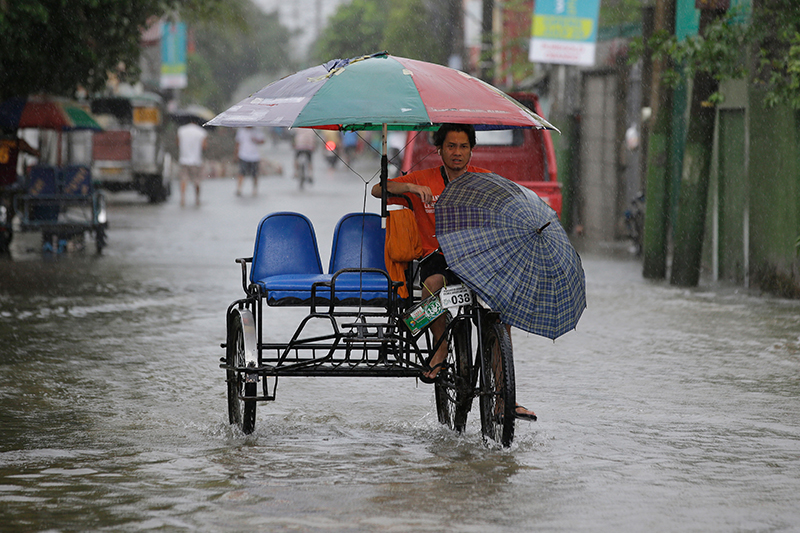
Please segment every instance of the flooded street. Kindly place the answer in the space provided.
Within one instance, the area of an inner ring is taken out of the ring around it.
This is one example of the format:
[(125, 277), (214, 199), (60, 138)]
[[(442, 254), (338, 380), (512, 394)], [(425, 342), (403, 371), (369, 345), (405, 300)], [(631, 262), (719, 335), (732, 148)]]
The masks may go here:
[[(240, 266), (233, 259), (252, 255), (256, 225), (269, 211), (301, 211), (313, 221), (325, 267), (336, 221), (346, 212), (380, 209), (358, 177), (341, 170), (332, 173), (319, 160), (312, 189), (301, 192), (289, 176), (261, 178), (258, 197), (250, 197), (250, 182), (238, 198), (232, 178), (204, 181), (201, 206), (179, 206), (176, 182), (166, 205), (150, 205), (132, 194), (110, 196), (108, 246), (100, 258), (90, 251), (45, 258), (36, 248), (37, 236), (23, 235), (12, 244), (13, 260), (0, 259), (0, 525), (2, 531), (513, 531), (797, 531), (800, 523), (800, 303), (717, 287), (685, 290), (643, 280), (638, 260), (584, 251), (588, 306), (576, 330), (553, 342), (517, 331), (513, 334), (518, 400), (539, 414), (539, 422), (519, 422), (511, 449), (495, 449), (482, 444), (476, 403), (464, 435), (454, 434), (437, 423), (432, 387), (407, 379), (286, 378), (279, 383), (277, 401), (259, 406), (255, 434), (246, 437), (228, 425), (224, 373), (219, 367), (227, 305), (242, 294)], [(286, 339), (300, 318), (294, 311), (274, 310), (270, 324), (275, 339)], [(358, 165), (372, 178), (377, 159)]]

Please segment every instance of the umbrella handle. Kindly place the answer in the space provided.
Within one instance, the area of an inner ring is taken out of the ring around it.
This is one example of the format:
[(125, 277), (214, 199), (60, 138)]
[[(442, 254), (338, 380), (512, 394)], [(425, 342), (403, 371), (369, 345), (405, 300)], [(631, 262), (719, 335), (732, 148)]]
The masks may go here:
[(382, 127), (382, 150), (380, 175), (381, 197), (381, 225), (382, 229), (386, 229), (386, 222), (388, 215), (388, 211), (387, 207), (388, 199), (387, 183), (388, 179), (388, 166), (387, 143), (387, 138), (388, 128), (385, 122)]
[(545, 228), (546, 229), (551, 223), (552, 222), (548, 222), (540, 228), (536, 230), (537, 232), (537, 234), (541, 234)]

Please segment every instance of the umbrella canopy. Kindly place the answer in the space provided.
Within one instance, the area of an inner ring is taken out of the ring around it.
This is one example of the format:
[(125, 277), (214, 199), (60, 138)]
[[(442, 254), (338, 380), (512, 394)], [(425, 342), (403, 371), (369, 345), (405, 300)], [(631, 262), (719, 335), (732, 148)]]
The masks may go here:
[(552, 125), (498, 89), (465, 73), (440, 65), (393, 56), (386, 52), (354, 59), (336, 60), (295, 73), (271, 84), (238, 103), (211, 120), (208, 125), (240, 127), (259, 126), (330, 128), (353, 130), (380, 130), (384, 125), (391, 130), (415, 130), (434, 129), (443, 123), (460, 123), (476, 125), (480, 129), (523, 127), (555, 129)]
[(93, 117), (78, 104), (67, 100), (53, 99), (42, 97), (33, 97), (31, 98), (13, 98), (0, 104), (0, 127), (7, 130), (14, 130), (28, 128), (46, 129), (60, 131), (85, 130), (102, 130), (102, 128)]
[(212, 120), (216, 115), (213, 111), (203, 106), (196, 104), (191, 104), (170, 114), (171, 118), (179, 124), (182, 125), (193, 121), (200, 124)]
[(494, 309), (499, 312), (503, 322), (535, 334), (554, 339), (575, 328), (586, 305), (585, 290), (585, 277), (580, 258), (572, 246), (554, 211), (532, 191), (495, 174), (466, 173), (449, 184), (435, 204), (436, 235), (449, 267)]
[(384, 220), (387, 215), (386, 181), (388, 177), (387, 130), (432, 130), (444, 123), (472, 124), (478, 129), (494, 129), (521, 128), (556, 129), (541, 117), (498, 89), (463, 72), (439, 65), (390, 55), (382, 53), (345, 60), (338, 59), (295, 73), (271, 84), (231, 107), (205, 124), (211, 126), (244, 127), (250, 126), (297, 127), (349, 130), (383, 130), (380, 180), (382, 193), (381, 210)]

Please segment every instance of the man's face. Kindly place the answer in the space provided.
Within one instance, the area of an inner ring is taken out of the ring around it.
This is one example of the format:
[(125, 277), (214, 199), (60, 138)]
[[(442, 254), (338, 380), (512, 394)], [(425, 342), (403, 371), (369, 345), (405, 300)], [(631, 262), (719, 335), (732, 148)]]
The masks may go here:
[(449, 131), (446, 136), (440, 154), (445, 168), (452, 172), (461, 173), (466, 169), (471, 157), (471, 148), (467, 133), (459, 131)]

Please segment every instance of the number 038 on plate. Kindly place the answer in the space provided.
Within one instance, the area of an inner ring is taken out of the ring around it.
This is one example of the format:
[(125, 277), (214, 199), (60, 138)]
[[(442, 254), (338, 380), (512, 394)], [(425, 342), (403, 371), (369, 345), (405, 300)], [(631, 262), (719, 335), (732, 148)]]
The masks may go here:
[(451, 311), (463, 306), (469, 306), (472, 302), (472, 293), (466, 286), (461, 284), (444, 287), (439, 293), (439, 297), (443, 307)]

